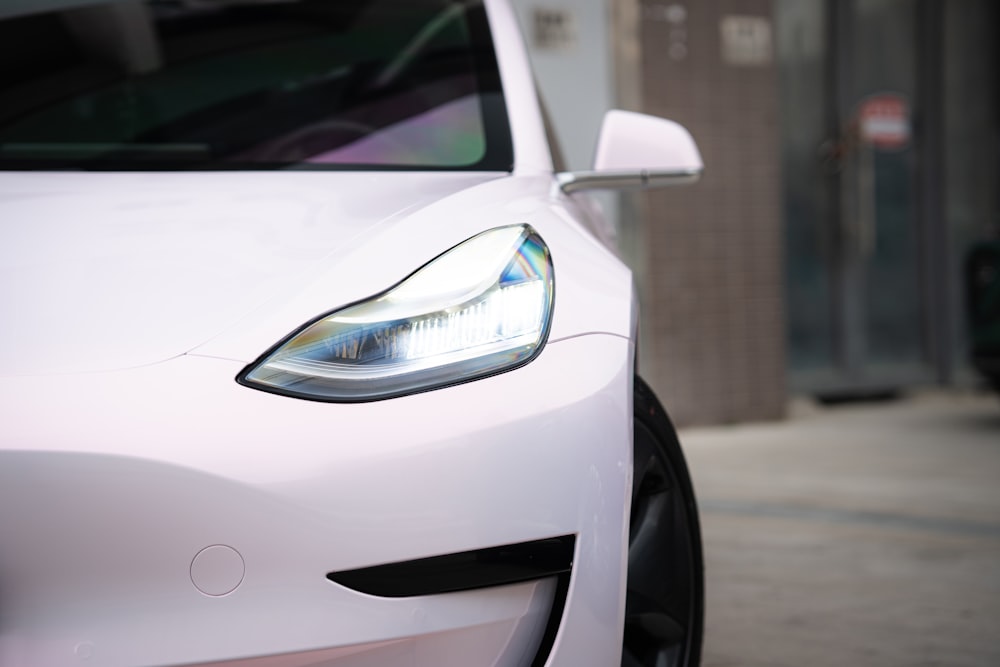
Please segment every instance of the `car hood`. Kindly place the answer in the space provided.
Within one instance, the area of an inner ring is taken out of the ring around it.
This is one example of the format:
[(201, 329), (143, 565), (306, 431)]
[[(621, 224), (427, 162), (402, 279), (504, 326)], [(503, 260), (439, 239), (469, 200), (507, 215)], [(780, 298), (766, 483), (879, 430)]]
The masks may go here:
[(0, 374), (15, 375), (113, 370), (151, 364), (186, 353), (226, 329), (263, 303), (292, 294), (349, 248), (360, 235), (404, 217), (446, 197), (502, 175), (494, 173), (424, 173), (234, 172), (226, 173), (9, 173), (0, 178)]

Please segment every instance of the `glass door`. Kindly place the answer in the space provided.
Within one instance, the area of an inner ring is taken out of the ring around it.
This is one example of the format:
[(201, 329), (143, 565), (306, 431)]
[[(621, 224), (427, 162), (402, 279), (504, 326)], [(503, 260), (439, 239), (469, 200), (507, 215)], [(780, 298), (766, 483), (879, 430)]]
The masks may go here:
[(917, 129), (921, 112), (917, 88), (919, 4), (908, 0), (778, 0), (776, 5), (783, 114), (789, 367), (792, 388), (820, 393), (885, 391), (934, 378), (929, 360), (921, 225), (917, 202), (917, 165), (921, 144)]

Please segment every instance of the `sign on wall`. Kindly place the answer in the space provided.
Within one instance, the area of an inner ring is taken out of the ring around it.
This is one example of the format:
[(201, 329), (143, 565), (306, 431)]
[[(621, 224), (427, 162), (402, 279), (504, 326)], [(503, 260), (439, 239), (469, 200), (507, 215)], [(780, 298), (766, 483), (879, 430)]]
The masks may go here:
[(535, 8), (533, 12), (533, 23), (532, 36), (535, 49), (542, 50), (567, 50), (575, 48), (577, 41), (577, 33), (575, 17), (572, 11), (560, 8)]
[(721, 18), (720, 23), (721, 53), (723, 62), (730, 65), (741, 66), (758, 66), (770, 64), (773, 59), (772, 27), (769, 19), (757, 16), (728, 15)]

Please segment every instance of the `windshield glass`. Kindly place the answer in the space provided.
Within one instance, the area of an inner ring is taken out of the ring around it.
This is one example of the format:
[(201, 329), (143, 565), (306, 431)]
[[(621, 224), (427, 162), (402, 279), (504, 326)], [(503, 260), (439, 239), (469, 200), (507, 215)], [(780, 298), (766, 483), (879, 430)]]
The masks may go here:
[(0, 169), (110, 169), (119, 170), (279, 168), (348, 169), (426, 169), (511, 170), (513, 161), (509, 128), (485, 12), (480, 3), (425, 0), (357, 0), (349, 3), (326, 0), (21, 0), (0, 4)]

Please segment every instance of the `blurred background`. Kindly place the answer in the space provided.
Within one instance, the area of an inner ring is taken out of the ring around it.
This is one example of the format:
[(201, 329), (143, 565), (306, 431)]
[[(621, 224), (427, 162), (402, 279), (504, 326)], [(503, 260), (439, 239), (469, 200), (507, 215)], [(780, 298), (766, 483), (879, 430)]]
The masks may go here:
[(706, 172), (699, 185), (601, 201), (615, 217), (623, 253), (635, 271), (642, 295), (641, 369), (681, 425), (705, 425), (783, 418), (790, 396), (807, 395), (827, 401), (886, 396), (926, 387), (975, 387), (1000, 371), (1000, 302), (996, 294), (1000, 269), (1000, 106), (998, 102), (998, 4), (986, 0), (514, 0), (540, 87), (570, 169), (588, 169), (604, 111), (617, 107), (657, 114), (681, 122), (693, 133), (705, 158)]

